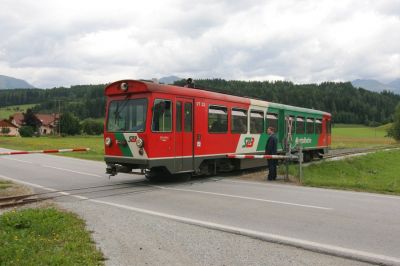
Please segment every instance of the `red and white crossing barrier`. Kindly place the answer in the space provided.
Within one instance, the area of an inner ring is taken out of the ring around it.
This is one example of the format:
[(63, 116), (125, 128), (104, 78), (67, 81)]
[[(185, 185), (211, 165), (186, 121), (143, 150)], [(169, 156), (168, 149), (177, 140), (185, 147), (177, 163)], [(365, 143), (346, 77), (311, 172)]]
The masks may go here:
[(72, 149), (59, 149), (45, 150), (27, 151), (20, 151), (4, 152), (0, 152), (0, 156), (3, 155), (18, 155), (27, 154), (46, 153), (56, 153), (75, 152), (81, 152), (88, 151), (91, 149), (89, 148), (76, 148)]
[(244, 159), (298, 159), (298, 157), (296, 156), (275, 155), (245, 155), (231, 154), (227, 154), (228, 159), (229, 158)]

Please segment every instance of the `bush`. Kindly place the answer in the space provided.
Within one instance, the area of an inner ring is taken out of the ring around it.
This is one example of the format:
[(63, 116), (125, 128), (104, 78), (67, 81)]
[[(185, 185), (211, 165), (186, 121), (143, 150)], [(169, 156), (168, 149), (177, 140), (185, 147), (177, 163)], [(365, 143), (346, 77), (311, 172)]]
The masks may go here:
[(30, 126), (22, 126), (19, 130), (20, 136), (23, 137), (32, 137), (34, 134), (34, 129)]
[(102, 122), (91, 119), (87, 119), (82, 122), (82, 132), (88, 135), (99, 135), (103, 133), (103, 124)]
[(372, 127), (377, 127), (381, 125), (381, 123), (374, 121), (370, 121), (367, 126)]
[(399, 103), (396, 108), (396, 110), (394, 116), (394, 121), (392, 125), (388, 130), (388, 136), (393, 137), (396, 141), (400, 141), (400, 103)]
[(70, 113), (65, 113), (61, 115), (59, 123), (60, 123), (60, 126), (61, 134), (74, 135), (80, 134), (80, 124), (79, 119), (72, 114)]

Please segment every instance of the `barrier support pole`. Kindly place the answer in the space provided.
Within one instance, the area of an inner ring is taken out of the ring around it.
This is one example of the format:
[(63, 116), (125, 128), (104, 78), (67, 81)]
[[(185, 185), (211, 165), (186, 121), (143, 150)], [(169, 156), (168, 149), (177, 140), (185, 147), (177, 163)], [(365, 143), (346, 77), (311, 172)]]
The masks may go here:
[(286, 182), (289, 181), (289, 161), (287, 158), (285, 161), (285, 170), (286, 168), (285, 175), (285, 180)]
[(302, 146), (300, 143), (298, 147), (299, 159), (299, 180), (302, 185), (303, 174), (302, 167), (303, 159), (303, 155)]

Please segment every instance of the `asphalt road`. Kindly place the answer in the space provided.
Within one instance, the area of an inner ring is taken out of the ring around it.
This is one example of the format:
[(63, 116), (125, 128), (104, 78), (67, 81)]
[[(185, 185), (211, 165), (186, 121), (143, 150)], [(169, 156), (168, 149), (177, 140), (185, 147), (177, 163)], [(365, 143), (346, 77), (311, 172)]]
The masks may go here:
[(48, 155), (0, 156), (0, 178), (22, 182), (40, 191), (63, 191), (56, 200), (62, 206), (79, 214), (87, 220), (89, 228), (94, 231), (94, 239), (108, 258), (109, 265), (153, 264), (238, 265), (242, 264), (253, 265), (267, 264), (272, 265), (356, 265), (361, 263), (324, 254), (337, 255), (364, 261), (400, 266), (400, 197), (374, 194), (301, 187), (271, 183), (246, 182), (235, 179), (219, 178), (196, 179), (189, 183), (174, 183), (152, 184), (135, 175), (119, 175), (109, 180), (104, 171), (104, 163)]

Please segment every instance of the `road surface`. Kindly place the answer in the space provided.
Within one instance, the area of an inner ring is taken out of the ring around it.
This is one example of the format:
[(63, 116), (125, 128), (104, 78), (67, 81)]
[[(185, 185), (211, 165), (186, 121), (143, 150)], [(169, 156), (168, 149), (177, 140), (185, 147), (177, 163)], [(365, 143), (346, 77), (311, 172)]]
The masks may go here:
[[(247, 182), (235, 179), (213, 177), (194, 180), (188, 183), (169, 183), (153, 184), (146, 181), (142, 176), (130, 175), (119, 175), (110, 179), (104, 174), (104, 163), (50, 155), (35, 154), (0, 157), (0, 178), (21, 182), (43, 192), (63, 191), (56, 200), (60, 205), (81, 215), (88, 223), (88, 227), (94, 231), (94, 238), (108, 259), (108, 265), (153, 264), (238, 265), (242, 264), (255, 265), (265, 264), (274, 265), (363, 265), (360, 261), (400, 266), (400, 197), (394, 196), (302, 187), (272, 183)], [(325, 254), (340, 256), (345, 259)]]

